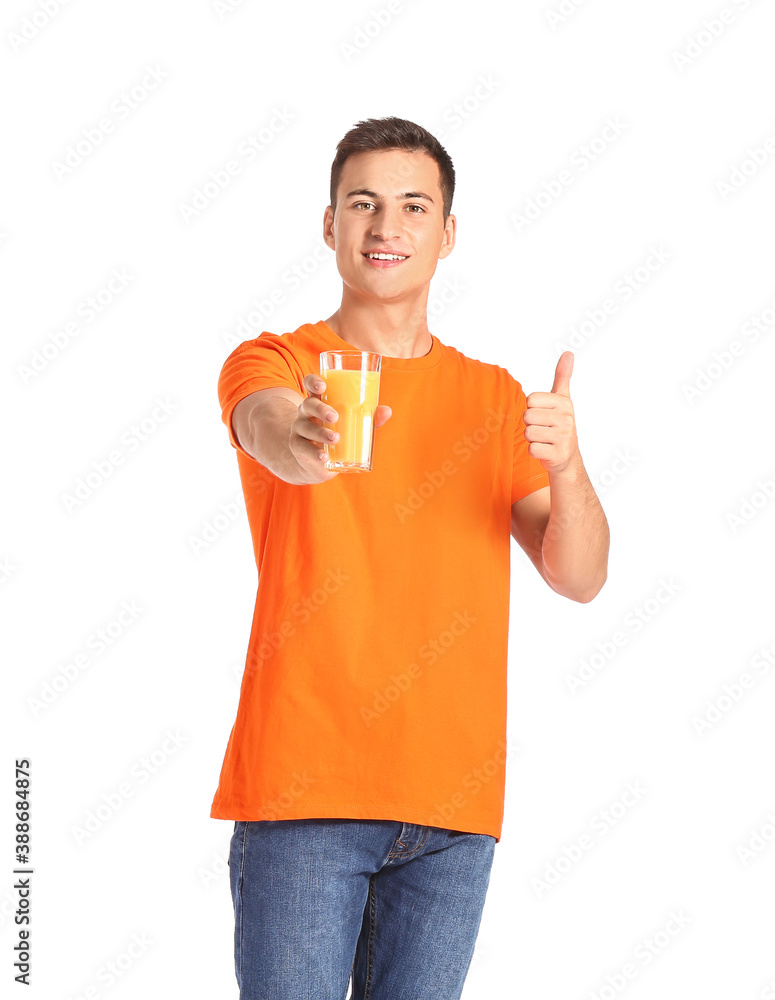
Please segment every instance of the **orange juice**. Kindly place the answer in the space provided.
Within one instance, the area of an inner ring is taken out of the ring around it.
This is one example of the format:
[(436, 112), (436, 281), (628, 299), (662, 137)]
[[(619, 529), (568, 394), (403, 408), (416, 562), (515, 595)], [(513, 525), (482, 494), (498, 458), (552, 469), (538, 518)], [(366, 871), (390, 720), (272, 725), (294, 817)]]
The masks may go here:
[(358, 471), (370, 469), (373, 443), (373, 416), (378, 403), (380, 371), (330, 369), (321, 372), (321, 376), (326, 383), (326, 390), (320, 397), (336, 411), (338, 418), (334, 424), (325, 423), (324, 426), (338, 432), (341, 438), (335, 442), (328, 442), (324, 445), (329, 456), (326, 467), (343, 471)]

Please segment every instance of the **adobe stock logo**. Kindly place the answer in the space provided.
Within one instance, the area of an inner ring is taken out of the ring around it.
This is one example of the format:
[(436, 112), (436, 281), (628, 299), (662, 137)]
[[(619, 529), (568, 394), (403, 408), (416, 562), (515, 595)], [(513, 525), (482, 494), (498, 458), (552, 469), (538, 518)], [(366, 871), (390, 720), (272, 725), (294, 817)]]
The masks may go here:
[(586, 0), (561, 0), (556, 10), (554, 9), (549, 9), (545, 12), (548, 24), (555, 31), (559, 25), (564, 23), (575, 14), (580, 6), (583, 6)]
[(775, 136), (769, 135), (762, 140), (761, 145), (747, 147), (743, 159), (737, 164), (732, 167), (727, 179), (717, 181), (715, 186), (718, 193), (725, 202), (748, 184), (749, 180), (759, 172), (761, 168), (769, 163), (775, 153)]
[(676, 938), (684, 932), (693, 919), (681, 906), (670, 910), (667, 919), (662, 922), (656, 931), (642, 938), (632, 952), (631, 958), (604, 976), (604, 985), (587, 994), (589, 1000), (614, 1000), (620, 996), (630, 983), (638, 978), (644, 969), (649, 966), (673, 944)]
[(59, 13), (61, 8), (67, 4), (68, 0), (39, 0), (37, 7), (33, 12), (24, 17), (16, 31), (8, 32), (7, 37), (12, 49), (16, 52), (28, 46), (51, 21)]
[(737, 336), (713, 352), (711, 361), (696, 369), (694, 382), (683, 382), (681, 390), (685, 400), (692, 405), (705, 393), (714, 387), (727, 372), (734, 369), (740, 359), (745, 356), (749, 346), (759, 342), (762, 335), (770, 333), (775, 325), (775, 301), (770, 293), (770, 300), (765, 308), (758, 313), (750, 315), (739, 329)]
[(337, 593), (352, 578), (339, 567), (337, 569), (329, 568), (323, 578), (319, 580), (320, 586), (291, 605), (288, 616), (271, 631), (262, 631), (260, 639), (254, 648), (249, 649), (243, 673), (245, 677), (260, 670), (271, 657), (284, 646), (289, 637), (297, 635), (300, 628), (306, 627), (317, 611), (326, 606), (331, 596)]
[(728, 0), (727, 4), (716, 12), (715, 16), (705, 17), (694, 35), (687, 36), (684, 47), (680, 50), (672, 53), (674, 66), (682, 74), (699, 60), (716, 42), (726, 34), (730, 26), (735, 23), (738, 18), (737, 11), (747, 11), (752, 5), (752, 0)]
[[(135, 275), (129, 273), (125, 267), (111, 269), (110, 276), (93, 294), (85, 296), (77, 303), (73, 311), (76, 319), (71, 319), (59, 328), (48, 334), (47, 340), (34, 349), (28, 364), (17, 364), (17, 372), (23, 385), (27, 386), (35, 379), (68, 348), (75, 338), (81, 334), (82, 330), (96, 320), (135, 279)], [(83, 321), (80, 326), (78, 320)]]
[(734, 533), (751, 521), (758, 513), (765, 506), (775, 497), (775, 475), (771, 478), (757, 480), (755, 490), (748, 496), (740, 496), (738, 510), (727, 512), (726, 519), (728, 525)]
[(744, 867), (760, 857), (775, 840), (775, 810), (770, 810), (765, 817), (765, 823), (750, 831), (745, 842), (737, 845), (735, 851), (738, 859)]
[(34, 718), (58, 701), (64, 692), (80, 679), (82, 673), (91, 667), (98, 656), (112, 649), (114, 645), (134, 624), (143, 613), (145, 609), (139, 606), (135, 600), (121, 602), (120, 609), (112, 618), (90, 633), (81, 645), (89, 652), (81, 651), (59, 665), (54, 673), (44, 679), (36, 695), (30, 695), (27, 699), (27, 708)]
[(372, 41), (380, 35), (393, 21), (396, 16), (405, 10), (401, 0), (387, 0), (384, 6), (376, 10), (372, 9), (369, 17), (363, 24), (356, 27), (349, 41), (340, 41), (339, 48), (347, 64), (370, 45)]
[(124, 90), (109, 105), (109, 112), (91, 125), (82, 129), (80, 135), (66, 147), (61, 159), (52, 160), (52, 168), (57, 179), (61, 181), (70, 175), (90, 156), (100, 147), (107, 136), (114, 132), (117, 123), (125, 120), (143, 105), (150, 95), (169, 77), (169, 73), (158, 66), (146, 66), (144, 76), (129, 88)]
[(129, 770), (127, 778), (100, 795), (101, 801), (88, 810), (81, 823), (75, 823), (70, 826), (70, 832), (77, 846), (81, 847), (110, 822), (136, 793), (138, 789), (143, 787), (164, 768), (171, 758), (177, 754), (182, 746), (188, 742), (189, 737), (178, 730), (166, 730), (163, 742), (149, 753), (135, 761)]
[(658, 588), (651, 597), (628, 611), (624, 618), (625, 629), (617, 629), (605, 640), (596, 642), (594, 651), (585, 658), (579, 658), (579, 668), (574, 672), (569, 671), (564, 676), (565, 682), (570, 693), (575, 696), (579, 690), (586, 688), (629, 642), (632, 635), (639, 635), (644, 628), (660, 614), (663, 610), (682, 590), (682, 584), (675, 582), (672, 574), (667, 580), (660, 578)]
[[(362, 720), (368, 728), (375, 720), (380, 719), (390, 708), (423, 674), (423, 669), (415, 662), (411, 662), (402, 673), (391, 672), (388, 684), (381, 689), (373, 689), (374, 697), (370, 706), (362, 705), (360, 712)], [(447, 628), (421, 645), (417, 652), (417, 660), (421, 660), (428, 666), (434, 665), (457, 640), (461, 636), (465, 634), (478, 619), (466, 611), (456, 611)]]
[(70, 490), (61, 494), (61, 501), (67, 513), (71, 514), (82, 507), (115, 473), (146, 442), (153, 438), (160, 428), (180, 406), (165, 397), (156, 397), (154, 408), (121, 432), (116, 443), (106, 455), (91, 461), (91, 468), (78, 477)]
[(592, 164), (599, 162), (602, 156), (618, 141), (630, 125), (618, 116), (607, 118), (600, 132), (571, 151), (568, 158), (569, 168), (563, 168), (556, 175), (543, 182), (541, 188), (524, 201), (522, 209), (510, 213), (509, 218), (519, 236), (530, 227), (558, 200), (580, 175), (586, 172)]
[(758, 687), (758, 679), (768, 675), (775, 661), (775, 641), (768, 647), (760, 648), (749, 661), (748, 668), (732, 679), (725, 682), (714, 698), (706, 700), (703, 710), (690, 718), (696, 735), (702, 737), (728, 716), (733, 709), (744, 701), (752, 690)]
[[(502, 86), (502, 82), (495, 79), (494, 75), (479, 73), (475, 86), (461, 99), (448, 106), (441, 115), (442, 122), (449, 127), (451, 131), (456, 131), (471, 119), (485, 102)], [(443, 127), (438, 127), (433, 132), (441, 143), (447, 141), (449, 137)]]
[(278, 306), (286, 305), (289, 300), (288, 291), (295, 292), (312, 276), (316, 274), (322, 266), (329, 266), (334, 258), (334, 254), (325, 242), (322, 236), (318, 235), (308, 246), (308, 252), (282, 271), (279, 277), (272, 286), (262, 292), (260, 297), (254, 296), (249, 304), (249, 308), (237, 317), (236, 324), (233, 328), (223, 334), (223, 341), (229, 349), (234, 349), (244, 340), (254, 338), (267, 328), (266, 323), (275, 312)]
[[(220, 504), (216, 513), (211, 515), (202, 522), (201, 528), (198, 534), (189, 534), (187, 540), (190, 549), (197, 558), (202, 552), (208, 549), (245, 513), (244, 496), (236, 493), (231, 501)], [(262, 482), (261, 489), (265, 488)]]
[(597, 834), (597, 839), (585, 831), (569, 845), (565, 845), (550, 861), (545, 862), (542, 874), (534, 876), (531, 880), (531, 885), (538, 898), (548, 892), (603, 840), (641, 801), (649, 790), (639, 780), (626, 781), (624, 790), (611, 802), (605, 807), (597, 811), (588, 821), (588, 827)]
[(81, 989), (77, 996), (68, 994), (65, 1000), (95, 1000), (102, 995), (102, 990), (110, 988), (126, 976), (155, 943), (145, 931), (138, 933), (133, 933), (131, 940), (108, 960), (100, 965), (93, 978), (93, 983)]
[(268, 119), (262, 127), (240, 140), (232, 157), (217, 167), (210, 170), (207, 176), (193, 192), (188, 200), (180, 202), (177, 207), (183, 221), (188, 224), (194, 219), (200, 217), (210, 206), (234, 181), (237, 176), (243, 175), (245, 167), (256, 160), (259, 155), (265, 152), (296, 118), (296, 114), (290, 112), (284, 104), (281, 109), (276, 106), (272, 108), (272, 117)]
[[(449, 478), (458, 472), (458, 467), (453, 460), (448, 458), (443, 461), (437, 469), (426, 471), (422, 482), (409, 490), (405, 503), (398, 502), (393, 505), (400, 524), (404, 524), (409, 517), (421, 509), (425, 502), (433, 497)], [(497, 411), (490, 407), (482, 426), (465, 435), (453, 444), (451, 451), (462, 463), (466, 462), (483, 447), (490, 437), (502, 428), (507, 413)]]
[(562, 352), (569, 350), (577, 352), (600, 330), (605, 326), (611, 316), (616, 315), (622, 303), (630, 302), (633, 296), (648, 284), (654, 275), (658, 273), (673, 256), (661, 243), (657, 246), (653, 244), (648, 247), (649, 253), (643, 262), (634, 268), (623, 273), (613, 284), (612, 294), (586, 310), (583, 318), (574, 326), (568, 327), (568, 334), (564, 341), (555, 340), (555, 349)]
[(482, 762), (480, 766), (475, 768), (464, 775), (455, 791), (443, 802), (435, 801), (436, 812), (429, 817), (430, 824), (446, 828), (453, 828), (452, 820), (456, 814), (470, 804), (470, 796), (477, 795), (495, 779), (499, 782), (503, 781), (507, 760), (513, 758), (521, 748), (509, 742), (500, 739), (497, 744), (498, 749), (492, 757)]
[(212, 8), (218, 16), (219, 20), (223, 21), (227, 15), (232, 13), (241, 6), (244, 0), (212, 0)]

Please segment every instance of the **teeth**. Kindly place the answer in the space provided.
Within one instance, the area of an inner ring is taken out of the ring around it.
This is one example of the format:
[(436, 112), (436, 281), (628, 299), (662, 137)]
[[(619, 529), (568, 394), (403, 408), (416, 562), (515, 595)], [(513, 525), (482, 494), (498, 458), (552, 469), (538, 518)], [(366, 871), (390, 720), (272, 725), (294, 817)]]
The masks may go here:
[(365, 255), (371, 259), (388, 260), (402, 260), (407, 258), (401, 255), (390, 254), (380, 253), (368, 253)]

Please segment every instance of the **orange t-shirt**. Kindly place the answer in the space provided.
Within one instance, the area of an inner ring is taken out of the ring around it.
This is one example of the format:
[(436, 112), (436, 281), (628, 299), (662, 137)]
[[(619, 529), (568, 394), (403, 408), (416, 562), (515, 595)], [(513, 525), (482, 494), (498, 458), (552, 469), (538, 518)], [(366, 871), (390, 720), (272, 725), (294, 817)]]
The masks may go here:
[(257, 389), (286, 385), (306, 397), (302, 377), (319, 371), (320, 351), (354, 349), (321, 320), (281, 335), (266, 332), (239, 345), (224, 362), (218, 386), (222, 417), (237, 455), (258, 572), (258, 589), (236, 719), (230, 735), (210, 816), (234, 821), (321, 818), (386, 819), (501, 837), (505, 788), (507, 676), (512, 503), (550, 483), (542, 463), (529, 456), (522, 417), (527, 400), (520, 384), (502, 367), (471, 359), (434, 337), (428, 355), (407, 359), (382, 356), (379, 401), (392, 407), (392, 417), (375, 432), (372, 469), (311, 485), (289, 485), (242, 450), (230, 424), (236, 402)]

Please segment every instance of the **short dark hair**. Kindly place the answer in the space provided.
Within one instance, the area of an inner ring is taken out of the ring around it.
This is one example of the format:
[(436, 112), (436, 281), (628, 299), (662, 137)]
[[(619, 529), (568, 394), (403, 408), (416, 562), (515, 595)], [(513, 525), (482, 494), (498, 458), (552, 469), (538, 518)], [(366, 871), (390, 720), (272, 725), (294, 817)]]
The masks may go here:
[(343, 166), (348, 157), (357, 153), (381, 150), (402, 149), (412, 152), (425, 152), (435, 160), (439, 168), (441, 190), (443, 201), (443, 215), (445, 224), (450, 213), (455, 185), (455, 172), (451, 158), (439, 141), (424, 128), (408, 120), (391, 116), (380, 119), (371, 118), (360, 122), (343, 136), (337, 145), (337, 152), (331, 167), (330, 200), (331, 210), (336, 211), (336, 195)]

